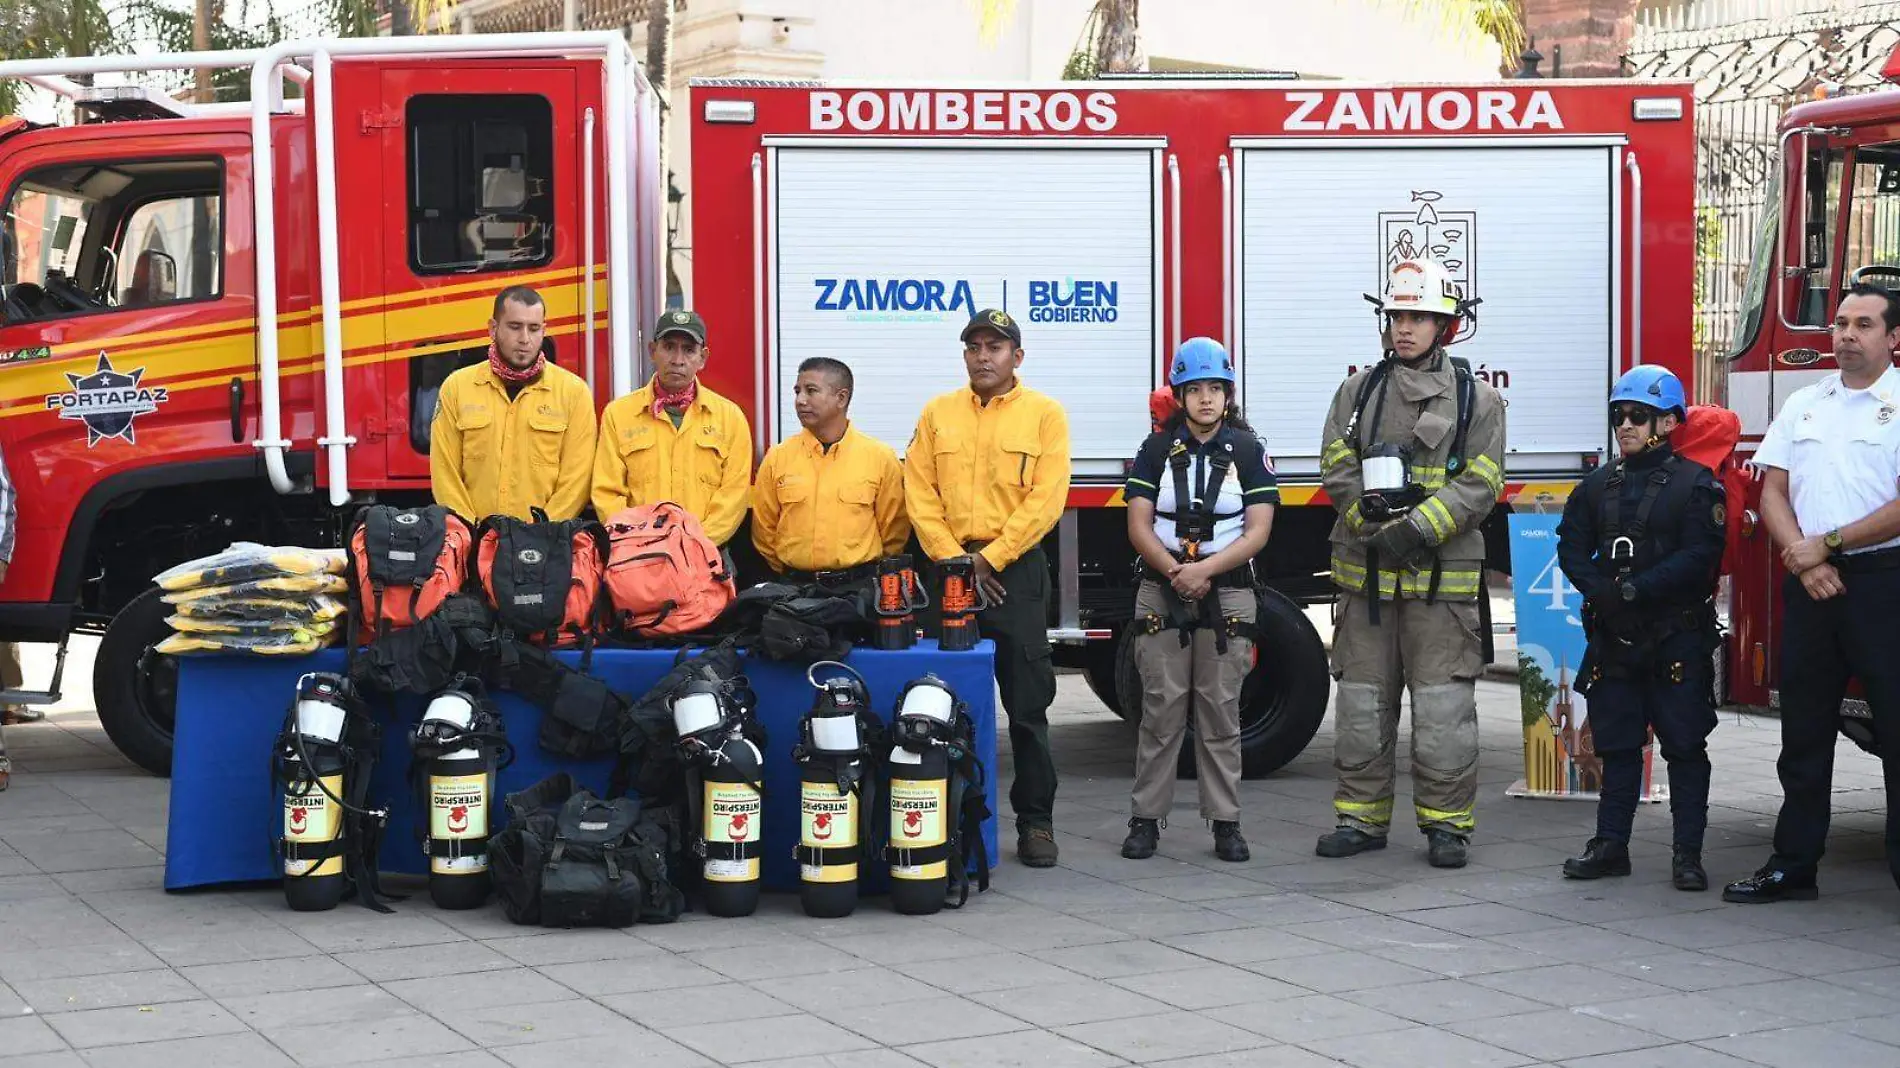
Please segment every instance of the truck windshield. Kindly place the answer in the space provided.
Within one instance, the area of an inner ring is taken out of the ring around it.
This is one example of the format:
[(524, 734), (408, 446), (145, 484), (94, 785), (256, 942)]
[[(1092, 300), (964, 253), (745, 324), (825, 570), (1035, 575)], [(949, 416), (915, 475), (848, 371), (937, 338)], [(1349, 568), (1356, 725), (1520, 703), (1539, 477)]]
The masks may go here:
[(1769, 291), (1769, 281), (1777, 249), (1777, 234), (1780, 223), (1780, 200), (1779, 183), (1771, 181), (1760, 224), (1752, 247), (1731, 350), (1727, 359), (1737, 360), (1754, 345), (1761, 328)]
[(10, 323), (69, 318), (98, 312), (216, 298), (221, 289), (221, 166), (216, 159), (61, 163), (31, 171), (7, 194), (0, 244), (0, 308)]

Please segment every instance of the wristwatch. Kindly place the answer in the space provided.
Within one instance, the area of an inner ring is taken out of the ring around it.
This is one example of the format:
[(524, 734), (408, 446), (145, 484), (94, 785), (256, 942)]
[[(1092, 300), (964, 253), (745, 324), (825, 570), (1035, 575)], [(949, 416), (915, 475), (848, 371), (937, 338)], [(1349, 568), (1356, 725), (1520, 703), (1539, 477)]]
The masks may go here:
[(1830, 554), (1840, 554), (1844, 548), (1844, 542), (1841, 531), (1837, 528), (1826, 533), (1823, 537), (1824, 544)]

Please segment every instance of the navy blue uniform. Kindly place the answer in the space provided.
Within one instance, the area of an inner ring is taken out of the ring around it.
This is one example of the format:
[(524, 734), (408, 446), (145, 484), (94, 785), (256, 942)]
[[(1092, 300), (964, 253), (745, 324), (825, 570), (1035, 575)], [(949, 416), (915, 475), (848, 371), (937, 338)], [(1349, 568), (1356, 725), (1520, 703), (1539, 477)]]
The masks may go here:
[(1576, 689), (1589, 698), (1588, 717), (1603, 767), (1597, 837), (1628, 843), (1641, 783), (1641, 750), (1652, 727), (1668, 766), (1676, 847), (1700, 851), (1706, 823), (1710, 770), (1705, 741), (1715, 726), (1711, 656), (1717, 639), (1711, 602), (1726, 538), (1722, 490), (1710, 470), (1678, 456), (1665, 444), (1612, 463), (1589, 476), (1569, 498), (1559, 529), (1558, 561), (1569, 582), (1583, 594), (1589, 646)]

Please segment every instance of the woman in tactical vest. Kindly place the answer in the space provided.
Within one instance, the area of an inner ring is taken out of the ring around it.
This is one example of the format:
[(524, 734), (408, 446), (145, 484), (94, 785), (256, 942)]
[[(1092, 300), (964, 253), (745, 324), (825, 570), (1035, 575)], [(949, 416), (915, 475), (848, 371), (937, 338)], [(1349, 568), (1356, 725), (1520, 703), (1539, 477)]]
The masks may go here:
[(1228, 861), (1246, 861), (1250, 854), (1238, 827), (1242, 763), (1238, 705), (1242, 684), (1251, 667), (1256, 604), (1252, 560), (1266, 545), (1279, 495), (1265, 447), (1242, 417), (1236, 401), (1233, 364), (1222, 344), (1199, 336), (1182, 343), (1169, 372), (1177, 410), (1141, 446), (1125, 487), (1130, 541), (1141, 557), (1141, 581), (1135, 606), (1135, 625), (1146, 629), (1134, 642), (1144, 696), (1128, 835), (1121, 854), (1130, 860), (1152, 857), (1171, 805), (1179, 750), (1192, 708), (1202, 816), (1213, 823), (1216, 856)]

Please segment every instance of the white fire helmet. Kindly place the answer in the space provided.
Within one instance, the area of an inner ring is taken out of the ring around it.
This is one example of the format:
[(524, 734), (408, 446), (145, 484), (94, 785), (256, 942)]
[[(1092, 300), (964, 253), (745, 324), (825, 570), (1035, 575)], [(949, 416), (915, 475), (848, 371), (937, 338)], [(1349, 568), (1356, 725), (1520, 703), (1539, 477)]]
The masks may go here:
[(1391, 269), (1380, 310), (1386, 313), (1405, 311), (1418, 311), (1453, 317), (1458, 316), (1461, 296), (1458, 286), (1443, 266), (1431, 259), (1410, 259), (1397, 262)]

